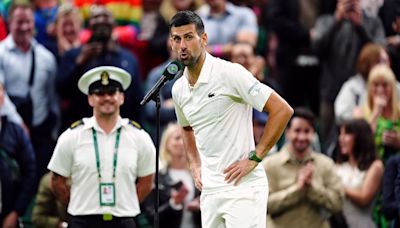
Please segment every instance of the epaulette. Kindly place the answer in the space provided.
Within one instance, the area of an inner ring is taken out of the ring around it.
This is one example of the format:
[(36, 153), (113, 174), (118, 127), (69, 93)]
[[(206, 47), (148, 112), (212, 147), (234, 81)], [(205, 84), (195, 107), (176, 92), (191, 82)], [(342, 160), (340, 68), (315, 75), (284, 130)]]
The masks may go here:
[(84, 124), (83, 120), (77, 120), (79, 121), (75, 121), (75, 122), (71, 124), (70, 129), (74, 129), (79, 126)]
[(131, 120), (129, 120), (129, 124), (139, 129), (142, 129), (141, 125), (135, 121)]

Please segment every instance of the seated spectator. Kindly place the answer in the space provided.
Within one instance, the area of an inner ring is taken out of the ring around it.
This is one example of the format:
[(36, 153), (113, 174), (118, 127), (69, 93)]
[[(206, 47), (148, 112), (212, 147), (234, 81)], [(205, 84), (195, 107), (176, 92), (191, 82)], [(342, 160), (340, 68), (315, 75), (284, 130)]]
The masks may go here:
[(375, 147), (373, 134), (368, 122), (362, 119), (355, 119), (343, 122), (340, 126), (339, 144), (340, 148), (340, 152), (337, 159), (336, 171), (340, 178), (343, 185), (344, 191), (346, 197), (343, 206), (343, 214), (347, 222), (348, 228), (355, 228), (359, 227), (368, 228), (376, 227), (372, 218), (374, 202), (379, 192), (383, 175), (384, 169), (382, 161), (377, 158)]
[(215, 56), (229, 59), (231, 53), (232, 45), (236, 42), (248, 42), (254, 47), (256, 46), (258, 34), (258, 26), (255, 14), (252, 10), (246, 7), (236, 6), (226, 0), (220, 0), (216, 1), (212, 0), (205, 0), (206, 4), (200, 7), (197, 12), (204, 22), (206, 32), (208, 36), (207, 49), (208, 52)]
[(400, 155), (395, 155), (388, 159), (386, 163), (385, 168), (382, 186), (382, 211), (385, 216), (389, 221), (389, 227), (400, 227), (400, 217), (399, 219), (400, 204)]
[(112, 38), (112, 33), (115, 23), (114, 19), (110, 12), (105, 8), (101, 6), (97, 6), (92, 8), (89, 24), (92, 34), (89, 42), (66, 52), (60, 61), (59, 69), (59, 74), (56, 81), (57, 89), (64, 103), (62, 121), (62, 129), (66, 129), (74, 122), (84, 117), (92, 115), (92, 110), (87, 103), (87, 99), (76, 87), (78, 81), (83, 73), (95, 67), (104, 65), (119, 67), (129, 72), (132, 77), (132, 83), (136, 87), (130, 86), (125, 92), (125, 99), (124, 104), (121, 108), (121, 116), (132, 119), (143, 124), (143, 113), (141, 110), (140, 102), (143, 97), (143, 89), (141, 85), (139, 64), (136, 57), (132, 53), (118, 45), (116, 41)]
[(35, 202), (32, 213), (32, 222), (35, 227), (42, 228), (63, 228), (67, 227), (67, 205), (64, 205), (56, 199), (56, 198), (50, 187), (50, 183), (51, 173), (49, 172), (44, 175), (41, 179), (38, 192), (36, 196)]
[[(390, 61), (387, 53), (383, 46), (373, 43), (369, 43), (364, 45), (360, 52), (357, 62), (357, 74), (348, 79), (343, 85), (340, 90), (334, 102), (336, 122), (340, 122), (346, 120), (352, 119), (352, 114), (355, 107), (361, 105), (365, 100), (366, 96), (368, 76), (372, 67), (378, 64), (383, 64), (390, 65)], [(400, 84), (397, 82), (397, 90), (400, 95)]]
[(378, 156), (385, 163), (388, 158), (398, 152), (400, 148), (400, 104), (398, 103), (399, 99), (396, 90), (396, 80), (392, 70), (386, 65), (380, 64), (374, 67), (373, 67), (368, 76), (367, 93), (366, 99), (361, 105), (356, 107), (353, 112), (353, 116), (357, 118), (363, 118), (368, 121), (375, 135), (375, 143), (378, 150)]
[[(198, 194), (197, 190), (195, 188), (193, 179), (187, 165), (186, 155), (185, 154), (181, 129), (179, 125), (175, 123), (170, 123), (163, 133), (160, 145), (160, 162), (161, 160), (160, 185), (160, 228), (195, 228), (200, 227), (200, 208)], [(154, 196), (155, 194), (154, 189), (142, 205), (144, 209), (144, 213), (148, 216), (149, 220), (154, 216)]]
[(265, 60), (261, 56), (255, 55), (253, 46), (251, 44), (242, 42), (240, 43), (236, 43), (232, 46), (231, 55), (231, 61), (235, 63), (239, 63), (252, 73), (259, 81), (265, 82), (264, 74), (265, 68), (266, 67)]
[[(1, 191), (0, 202), (1, 207), (0, 214), (0, 226), (4, 228), (7, 227), (19, 227), (19, 218), (24, 214), (35, 194), (37, 187), (35, 155), (31, 143), (23, 129), (18, 125), (9, 121), (7, 117), (2, 116), (0, 120), (1, 127), (0, 134), (0, 193)], [(3, 107), (5, 90), (4, 89), (3, 84), (0, 84), (0, 109)]]
[(269, 228), (280, 227), (316, 228), (329, 227), (327, 212), (332, 213), (342, 210), (343, 196), (342, 186), (338, 177), (335, 172), (334, 162), (327, 156), (312, 150), (311, 144), (315, 131), (315, 118), (313, 114), (310, 110), (300, 107), (295, 109), (294, 113), (287, 126), (286, 135), (287, 144), (278, 152), (265, 158), (263, 162), (269, 182), (268, 213), (267, 225)]

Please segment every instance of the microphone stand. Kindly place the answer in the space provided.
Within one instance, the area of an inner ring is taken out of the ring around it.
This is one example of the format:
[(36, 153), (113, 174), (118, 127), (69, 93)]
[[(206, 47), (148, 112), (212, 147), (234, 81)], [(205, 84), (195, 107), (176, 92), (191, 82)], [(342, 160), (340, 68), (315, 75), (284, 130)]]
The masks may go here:
[(160, 108), (161, 104), (160, 97), (160, 88), (153, 93), (151, 94), (150, 95), (151, 91), (145, 97), (140, 104), (143, 105), (151, 100), (155, 101), (156, 109), (156, 137), (155, 141), (156, 145), (156, 164), (155, 169), (156, 167), (155, 174), (155, 201), (154, 205), (155, 211), (153, 221), (153, 228), (159, 228), (159, 152), (160, 130)]

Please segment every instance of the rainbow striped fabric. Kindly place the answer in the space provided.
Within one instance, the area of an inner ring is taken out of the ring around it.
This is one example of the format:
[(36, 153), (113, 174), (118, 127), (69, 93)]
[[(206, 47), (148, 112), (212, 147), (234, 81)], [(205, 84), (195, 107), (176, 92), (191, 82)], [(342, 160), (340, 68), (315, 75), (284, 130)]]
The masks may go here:
[(118, 25), (125, 25), (129, 24), (134, 25), (138, 27), (142, 14), (142, 0), (73, 0), (73, 2), (80, 10), (82, 17), (86, 22), (89, 17), (90, 7), (94, 5), (104, 5), (107, 9), (111, 11)]

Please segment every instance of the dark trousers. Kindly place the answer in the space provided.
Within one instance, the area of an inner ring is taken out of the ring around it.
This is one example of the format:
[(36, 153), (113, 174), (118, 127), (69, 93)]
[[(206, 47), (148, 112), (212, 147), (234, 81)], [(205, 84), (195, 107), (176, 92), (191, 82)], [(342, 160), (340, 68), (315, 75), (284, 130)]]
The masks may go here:
[(135, 225), (134, 217), (115, 217), (110, 221), (104, 221), (103, 219), (103, 215), (95, 215), (75, 216), (69, 215), (68, 228), (136, 228), (136, 223)]

